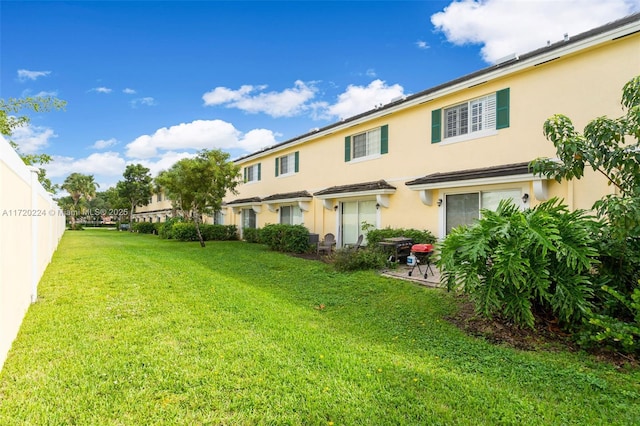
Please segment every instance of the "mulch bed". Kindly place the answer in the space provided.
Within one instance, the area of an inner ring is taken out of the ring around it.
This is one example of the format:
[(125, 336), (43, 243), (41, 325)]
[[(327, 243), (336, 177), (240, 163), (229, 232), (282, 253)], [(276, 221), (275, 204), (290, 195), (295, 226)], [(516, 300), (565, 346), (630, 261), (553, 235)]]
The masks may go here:
[[(468, 334), (473, 336), (482, 338), (492, 343), (506, 346), (521, 350), (534, 351), (542, 350), (551, 351), (566, 350), (575, 352), (581, 349), (571, 340), (571, 336), (560, 329), (555, 321), (537, 316), (534, 329), (517, 327), (513, 324), (500, 318), (484, 318), (476, 313), (473, 305), (465, 295), (459, 295), (459, 310), (453, 315), (445, 318), (450, 322)], [(605, 350), (594, 350), (589, 352), (599, 360), (610, 363), (621, 368), (640, 368), (640, 360), (633, 356)]]

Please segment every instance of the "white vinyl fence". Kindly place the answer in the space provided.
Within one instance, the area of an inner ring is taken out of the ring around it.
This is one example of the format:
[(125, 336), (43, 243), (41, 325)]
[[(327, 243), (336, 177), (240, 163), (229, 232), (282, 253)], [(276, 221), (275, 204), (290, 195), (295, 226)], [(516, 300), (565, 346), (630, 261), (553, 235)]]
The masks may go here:
[(65, 230), (65, 217), (49, 193), (47, 193), (37, 179), (37, 169), (26, 166), (8, 142), (0, 136), (0, 369), (1, 369), (30, 304), (37, 300), (38, 284)]

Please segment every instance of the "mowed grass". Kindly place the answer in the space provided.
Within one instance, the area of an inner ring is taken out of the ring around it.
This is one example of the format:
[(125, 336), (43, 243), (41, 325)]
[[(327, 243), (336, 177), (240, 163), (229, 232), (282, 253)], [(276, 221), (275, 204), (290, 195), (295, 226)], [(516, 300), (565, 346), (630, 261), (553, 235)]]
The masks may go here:
[(456, 310), (453, 297), (443, 291), (378, 276), (372, 272), (345, 274), (334, 272), (328, 265), (271, 252), (262, 246), (236, 242), (209, 242), (204, 250), (196, 243), (180, 243), (151, 236), (99, 230), (66, 233), (40, 284), (40, 299), (29, 311), (0, 376), (0, 425), (134, 425), (173, 424), (196, 425), (349, 425), (640, 424), (640, 371), (620, 370), (582, 354), (563, 352), (525, 352), (493, 345), (465, 335), (442, 318)]

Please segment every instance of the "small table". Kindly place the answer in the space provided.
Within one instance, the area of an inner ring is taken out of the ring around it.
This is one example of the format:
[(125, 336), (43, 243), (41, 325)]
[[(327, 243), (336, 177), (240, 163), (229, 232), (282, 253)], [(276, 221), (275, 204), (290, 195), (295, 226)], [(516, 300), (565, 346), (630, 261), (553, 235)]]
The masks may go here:
[(392, 253), (387, 260), (390, 262), (398, 262), (400, 259), (400, 257), (405, 257), (410, 255), (413, 242), (412, 238), (400, 237), (394, 237), (385, 239), (378, 243), (384, 249)]

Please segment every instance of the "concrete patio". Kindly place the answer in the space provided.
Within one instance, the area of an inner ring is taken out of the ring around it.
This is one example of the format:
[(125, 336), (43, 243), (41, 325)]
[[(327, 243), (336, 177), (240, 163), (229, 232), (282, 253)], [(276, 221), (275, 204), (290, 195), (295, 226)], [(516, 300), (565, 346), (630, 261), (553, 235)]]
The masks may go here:
[[(422, 273), (419, 270), (417, 266), (412, 271), (412, 267), (400, 262), (395, 268), (386, 268), (381, 271), (381, 275), (393, 278), (406, 280), (407, 281), (411, 281), (421, 285), (432, 287), (441, 287), (440, 280), (440, 271), (433, 265), (431, 265), (431, 270), (428, 270), (427, 266), (422, 264), (420, 266)], [(425, 280), (424, 273), (428, 272)], [(410, 277), (409, 273), (411, 270), (412, 273)]]

